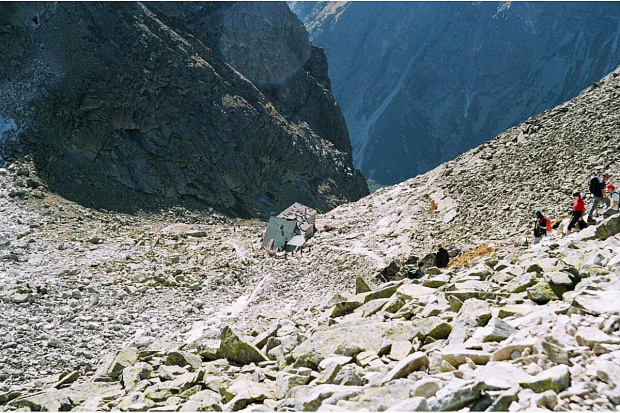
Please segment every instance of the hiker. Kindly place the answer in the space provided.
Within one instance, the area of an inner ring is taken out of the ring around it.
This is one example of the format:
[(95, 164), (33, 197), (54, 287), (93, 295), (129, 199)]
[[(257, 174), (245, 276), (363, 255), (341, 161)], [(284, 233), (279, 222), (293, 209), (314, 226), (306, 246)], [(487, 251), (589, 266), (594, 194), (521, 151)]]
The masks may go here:
[(602, 214), (605, 219), (609, 217), (619, 213), (620, 199), (620, 193), (618, 192), (613, 184), (609, 183), (606, 187), (607, 191), (609, 194), (610, 201), (610, 205), (608, 209)]
[(610, 203), (609, 198), (605, 192), (606, 183), (610, 178), (609, 173), (603, 173), (602, 179), (596, 176), (591, 179), (589, 185), (589, 190), (593, 197), (593, 202), (587, 216), (587, 223), (595, 223), (593, 216), (596, 210), (600, 204), (604, 202), (609, 209)]
[(435, 261), (434, 263), (436, 268), (446, 268), (449, 262), (449, 254), (447, 250), (443, 248), (441, 244), (437, 244), (437, 252), (435, 257)]
[(537, 244), (541, 242), (543, 236), (546, 236), (547, 232), (551, 230), (550, 220), (544, 216), (540, 210), (536, 210), (535, 215), (536, 219), (534, 225), (534, 244)]
[(420, 260), (417, 265), (417, 269), (414, 271), (411, 267), (407, 273), (407, 278), (412, 279), (418, 279), (423, 277), (424, 275), (424, 270), (423, 272), (424, 267), (424, 263)]
[[(572, 207), (572, 218), (568, 226), (567, 235), (569, 235), (574, 227), (580, 222), (583, 222), (583, 215), (585, 211), (585, 205), (581, 196), (580, 192), (574, 192), (573, 195), (574, 201)], [(582, 229), (582, 223), (578, 226)]]

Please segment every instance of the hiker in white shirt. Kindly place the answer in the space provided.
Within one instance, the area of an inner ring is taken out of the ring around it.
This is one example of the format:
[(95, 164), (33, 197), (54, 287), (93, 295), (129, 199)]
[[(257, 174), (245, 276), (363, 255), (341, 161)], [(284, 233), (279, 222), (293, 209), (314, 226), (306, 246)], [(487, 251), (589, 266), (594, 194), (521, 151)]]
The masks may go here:
[(618, 192), (613, 184), (609, 183), (606, 187), (607, 192), (609, 193), (610, 203), (610, 207), (603, 213), (603, 217), (606, 218), (619, 213), (620, 199), (620, 193)]

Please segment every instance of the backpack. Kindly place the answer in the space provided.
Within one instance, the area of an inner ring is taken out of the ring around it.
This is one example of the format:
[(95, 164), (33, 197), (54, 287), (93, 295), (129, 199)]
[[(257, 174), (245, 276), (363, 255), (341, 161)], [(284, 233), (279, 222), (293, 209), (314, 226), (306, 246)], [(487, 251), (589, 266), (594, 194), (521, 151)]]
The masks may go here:
[(406, 277), (410, 279), (418, 279), (422, 277), (424, 275), (422, 271), (421, 271), (417, 268), (411, 267), (413, 268), (409, 268)]
[(534, 232), (534, 236), (536, 237), (540, 237), (544, 236), (549, 232), (551, 231), (550, 221), (548, 218), (544, 218), (546, 219), (546, 227), (545, 224), (541, 225), (538, 220), (535, 221)]
[(599, 190), (600, 182), (598, 178), (599, 177), (593, 176), (589, 182), (589, 192), (592, 194), (597, 193)]

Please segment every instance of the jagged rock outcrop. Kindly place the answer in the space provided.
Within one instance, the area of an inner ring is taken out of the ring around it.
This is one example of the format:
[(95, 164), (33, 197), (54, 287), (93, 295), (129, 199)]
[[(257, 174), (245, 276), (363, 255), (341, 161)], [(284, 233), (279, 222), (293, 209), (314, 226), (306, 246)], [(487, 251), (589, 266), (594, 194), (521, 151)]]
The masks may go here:
[(301, 2), (291, 6), (307, 26), (313, 42), (324, 48), (330, 62), (330, 73), (335, 95), (342, 105), (353, 145), (355, 163), (367, 177), (385, 184), (393, 184), (429, 170), (490, 139), (500, 132), (571, 98), (620, 64), (620, 6), (613, 3), (561, 3), (509, 2), (441, 3)]
[(303, 25), (283, 3), (237, 5), (233, 3), (125, 3), (121, 5), (64, 3), (3, 5), (0, 20), (0, 42), (9, 45), (0, 56), (1, 82), (0, 114), (16, 125), (5, 132), (4, 155), (31, 153), (38, 170), (53, 190), (87, 205), (115, 209), (152, 208), (160, 203), (193, 202), (244, 215), (273, 213), (296, 200), (326, 211), (341, 202), (355, 200), (368, 193), (363, 176), (352, 167), (350, 142), (340, 108), (331, 94), (324, 53), (309, 42)]

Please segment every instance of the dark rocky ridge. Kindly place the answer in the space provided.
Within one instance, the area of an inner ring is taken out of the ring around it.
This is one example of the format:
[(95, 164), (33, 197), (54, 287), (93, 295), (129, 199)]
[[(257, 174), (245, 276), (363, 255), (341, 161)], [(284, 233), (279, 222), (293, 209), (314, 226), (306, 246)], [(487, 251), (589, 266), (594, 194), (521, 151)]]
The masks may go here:
[(620, 63), (620, 6), (616, 3), (567, 2), (553, 3), (521, 2), (505, 3), (413, 2), (376, 3), (372, 2), (292, 3), (292, 8), (306, 24), (313, 42), (324, 48), (330, 62), (330, 73), (335, 95), (343, 107), (354, 149), (354, 162), (369, 177), (385, 184), (396, 183), (429, 170), (490, 139), (500, 132), (573, 97), (612, 70)]
[(186, 203), (196, 206), (206, 205), (241, 215), (260, 215), (275, 211), (296, 200), (324, 210), (368, 194), (363, 176), (353, 168), (347, 129), (338, 105), (331, 94), (324, 53), (309, 42), (303, 25), (283, 3), (256, 3), (241, 5), (230, 3), (128, 3), (116, 4), (82, 3), (0, 5), (0, 41), (9, 47), (0, 57), (2, 97), (0, 101), (0, 114), (19, 125), (6, 136), (2, 154), (29, 153), (52, 190), (85, 205), (113, 209), (155, 208), (164, 204)]

